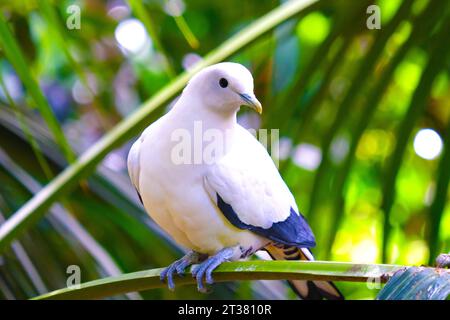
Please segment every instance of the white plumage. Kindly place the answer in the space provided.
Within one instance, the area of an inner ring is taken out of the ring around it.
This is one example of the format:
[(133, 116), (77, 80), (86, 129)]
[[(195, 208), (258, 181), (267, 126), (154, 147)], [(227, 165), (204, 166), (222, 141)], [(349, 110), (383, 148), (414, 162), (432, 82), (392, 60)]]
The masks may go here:
[(208, 169), (205, 180), (211, 187), (209, 194), (215, 200), (215, 193), (219, 193), (225, 202), (232, 206), (242, 222), (267, 229), (274, 223), (285, 220), (290, 213), (291, 207), (298, 211), (294, 198), (279, 174), (271, 158), (264, 147), (245, 129), (239, 125), (235, 125), (236, 137), (231, 150)]
[[(202, 278), (205, 274), (207, 282), (212, 282), (210, 272), (223, 261), (243, 258), (262, 248), (273, 245), (276, 239), (284, 240), (285, 235), (303, 228), (307, 234), (310, 230), (300, 215), (293, 196), (282, 179), (266, 149), (246, 130), (236, 122), (236, 113), (241, 105), (246, 104), (261, 112), (261, 106), (253, 94), (253, 80), (249, 71), (240, 65), (232, 63), (223, 63), (206, 68), (194, 76), (173, 108), (165, 115), (147, 128), (133, 145), (128, 156), (129, 175), (141, 198), (145, 209), (158, 224), (179, 243), (194, 252), (174, 263), (164, 275), (168, 277), (169, 287), (173, 288), (172, 272), (180, 272), (190, 264), (203, 261), (209, 257), (194, 273), (197, 277), (199, 289), (203, 289)], [(195, 127), (200, 123), (204, 134), (210, 130), (222, 135), (221, 151), (208, 161), (198, 161), (198, 152), (204, 152), (209, 144), (204, 142), (201, 150), (192, 145), (197, 133)], [(188, 133), (192, 148), (183, 151), (192, 156), (181, 164), (174, 158), (179, 156), (180, 133)], [(285, 242), (291, 244), (300, 238), (296, 235), (289, 235)], [(314, 240), (311, 232), (306, 244)], [(297, 228), (292, 229), (293, 222)], [(219, 196), (223, 201), (219, 204)], [(294, 213), (298, 217), (290, 217)]]

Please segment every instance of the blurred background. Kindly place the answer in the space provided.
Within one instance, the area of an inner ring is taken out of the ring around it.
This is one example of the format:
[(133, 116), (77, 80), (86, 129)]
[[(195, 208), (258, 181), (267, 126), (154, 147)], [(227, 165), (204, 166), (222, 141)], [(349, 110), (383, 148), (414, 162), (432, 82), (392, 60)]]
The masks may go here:
[[(279, 168), (316, 235), (318, 245), (313, 251), (318, 259), (341, 261), (414, 265), (433, 264), (437, 253), (450, 251), (450, 206), (448, 188), (450, 165), (449, 1), (405, 0), (353, 1), (338, 0), (317, 2), (228, 59), (243, 64), (254, 74), (256, 94), (264, 106), (263, 116), (242, 109), (238, 122), (249, 128), (279, 129)], [(81, 154), (184, 70), (188, 69), (229, 38), (284, 2), (269, 0), (241, 1), (169, 0), (49, 1), (18, 0), (0, 2), (0, 225), (71, 162), (75, 156)], [(133, 138), (106, 156), (93, 174), (68, 195), (63, 197), (34, 225), (10, 245), (0, 257), (0, 299), (24, 299), (66, 286), (67, 266), (79, 265), (83, 282), (117, 274), (167, 266), (184, 251), (159, 230), (143, 210), (130, 183), (126, 168), (126, 157)], [(159, 289), (112, 298), (149, 299), (197, 298), (202, 299), (231, 299), (294, 298), (293, 294), (283, 282), (273, 281), (244, 282), (215, 285), (212, 294), (200, 295), (193, 286), (178, 288), (175, 292)], [(337, 283), (348, 299), (369, 299), (375, 297), (377, 290), (369, 290), (365, 283)], [(366, 11), (371, 3), (380, 7), (381, 29), (369, 29), (366, 23), (371, 14)], [(155, 110), (147, 120), (148, 125), (167, 111), (167, 105)]]

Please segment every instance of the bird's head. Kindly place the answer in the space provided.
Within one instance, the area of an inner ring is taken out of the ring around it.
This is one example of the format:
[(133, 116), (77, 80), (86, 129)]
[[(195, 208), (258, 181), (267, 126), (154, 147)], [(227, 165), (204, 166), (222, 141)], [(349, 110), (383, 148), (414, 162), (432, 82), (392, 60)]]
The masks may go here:
[(224, 62), (207, 67), (198, 73), (190, 80), (188, 85), (185, 90), (187, 94), (193, 95), (202, 101), (204, 105), (213, 111), (226, 114), (237, 111), (241, 105), (249, 106), (260, 114), (262, 111), (262, 106), (253, 93), (253, 78), (249, 70), (240, 64), (228, 62)]

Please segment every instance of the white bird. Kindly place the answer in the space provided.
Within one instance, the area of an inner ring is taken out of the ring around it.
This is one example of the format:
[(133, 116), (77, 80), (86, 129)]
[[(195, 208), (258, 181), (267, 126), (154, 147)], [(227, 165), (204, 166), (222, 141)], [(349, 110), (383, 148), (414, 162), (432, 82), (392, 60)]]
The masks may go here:
[[(180, 244), (191, 250), (188, 254), (165, 269), (161, 275), (162, 280), (167, 279), (169, 289), (174, 289), (173, 277), (175, 273), (181, 275), (188, 266), (198, 264), (192, 271), (200, 291), (205, 291), (204, 280), (209, 284), (213, 283), (211, 272), (223, 262), (245, 258), (264, 248), (276, 260), (314, 260), (309, 248), (315, 246), (314, 236), (304, 217), (300, 214), (293, 196), (284, 182), (267, 151), (252, 134), (237, 123), (236, 115), (241, 105), (247, 105), (261, 113), (263, 108), (253, 93), (253, 79), (251, 73), (240, 64), (225, 62), (205, 68), (191, 79), (178, 100), (170, 111), (147, 128), (133, 145), (128, 156), (128, 168), (130, 177), (146, 210), (156, 223)], [(290, 285), (303, 299), (342, 299), (342, 295), (331, 282), (292, 280)], [(197, 138), (199, 124), (202, 130), (203, 146), (190, 146)], [(204, 160), (207, 149), (212, 147), (204, 142), (216, 143), (210, 158)]]

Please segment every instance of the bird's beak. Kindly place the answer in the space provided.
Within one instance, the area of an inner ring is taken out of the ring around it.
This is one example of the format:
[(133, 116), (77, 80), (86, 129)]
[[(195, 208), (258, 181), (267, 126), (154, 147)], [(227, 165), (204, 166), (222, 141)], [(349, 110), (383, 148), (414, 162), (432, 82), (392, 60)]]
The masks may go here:
[(243, 101), (244, 101), (244, 105), (246, 105), (250, 107), (256, 111), (260, 114), (262, 113), (262, 106), (260, 102), (257, 99), (254, 94), (247, 94), (243, 93), (245, 94), (239, 94)]

